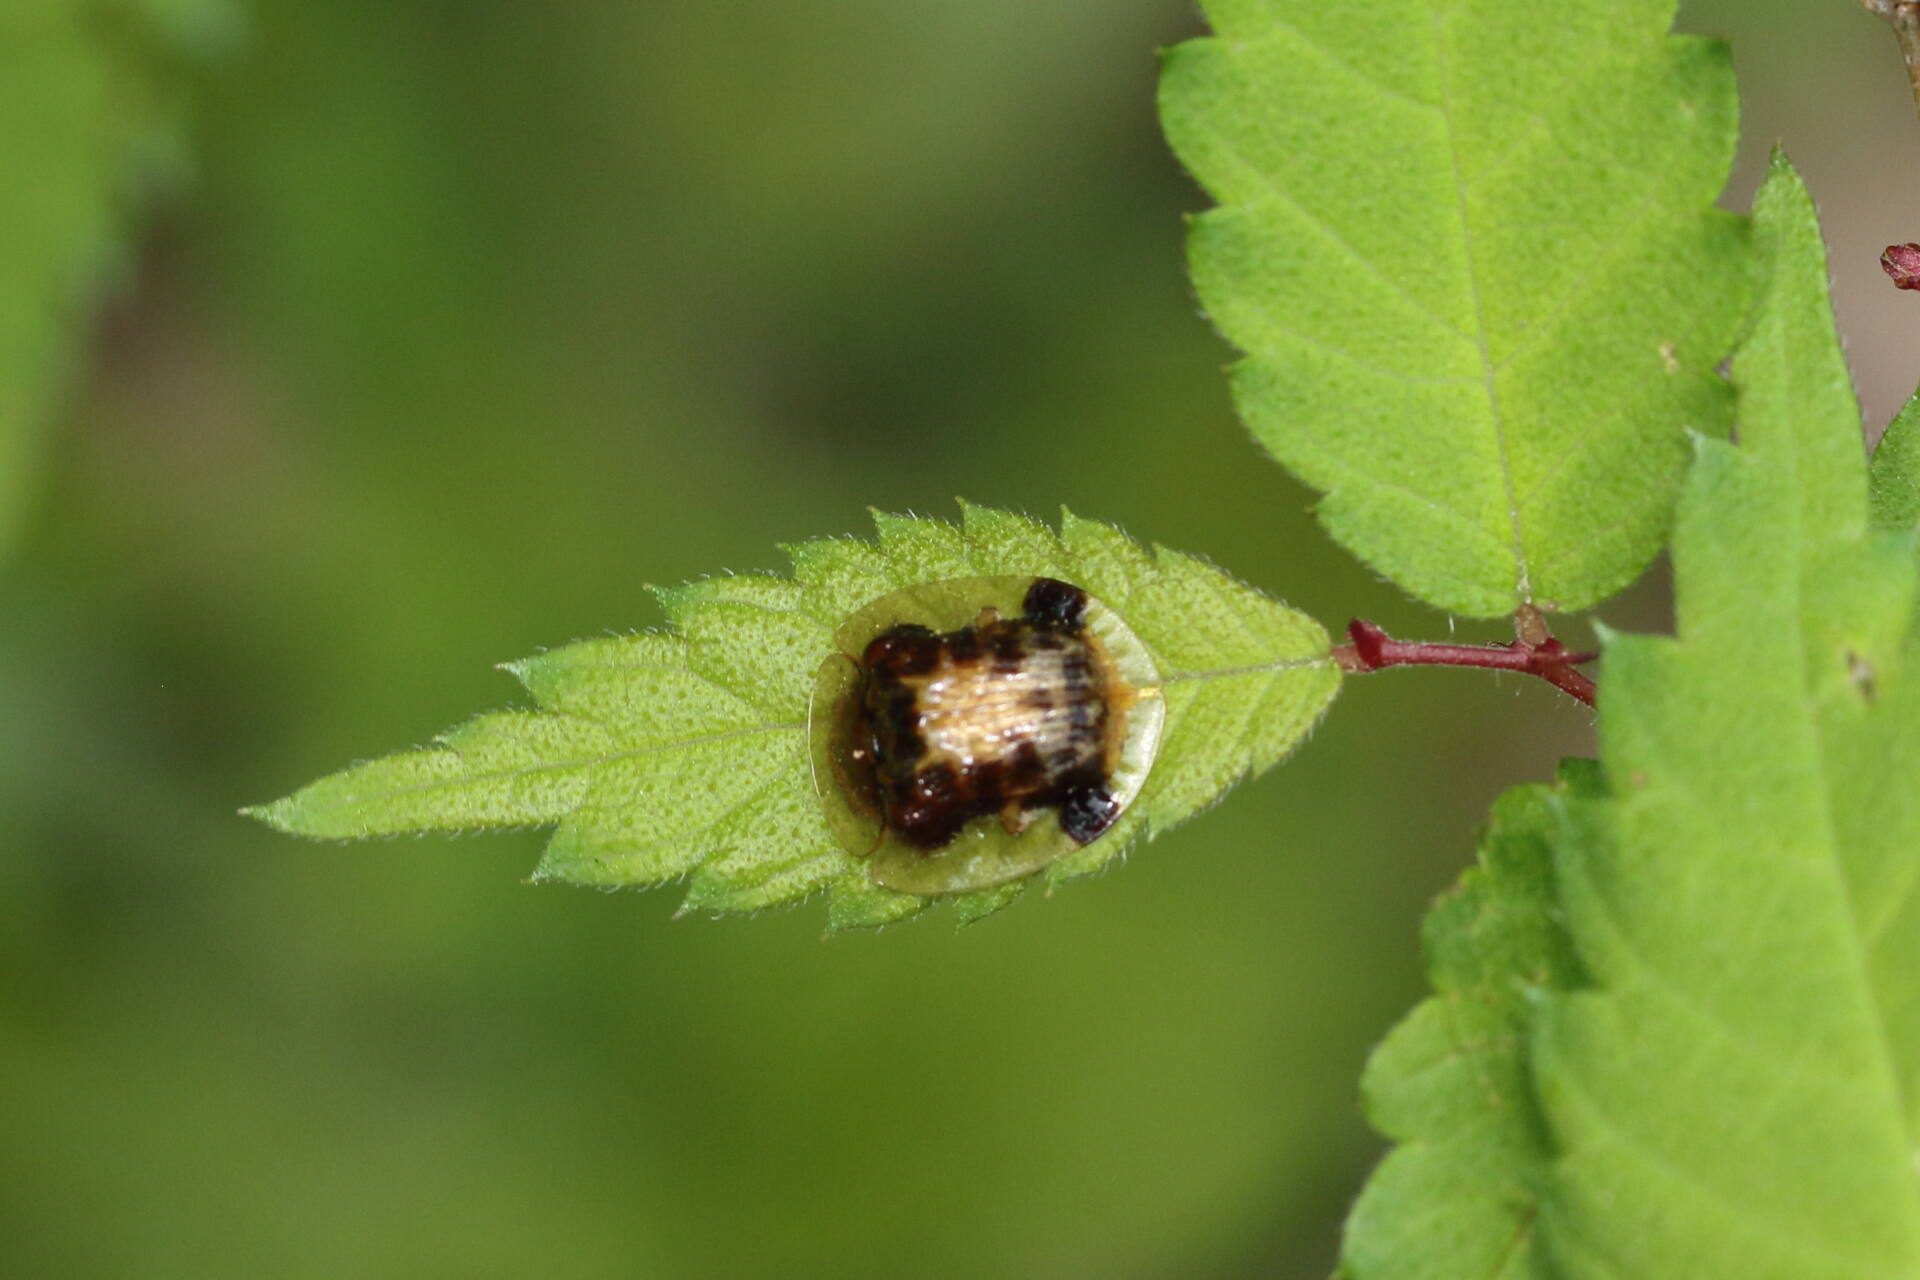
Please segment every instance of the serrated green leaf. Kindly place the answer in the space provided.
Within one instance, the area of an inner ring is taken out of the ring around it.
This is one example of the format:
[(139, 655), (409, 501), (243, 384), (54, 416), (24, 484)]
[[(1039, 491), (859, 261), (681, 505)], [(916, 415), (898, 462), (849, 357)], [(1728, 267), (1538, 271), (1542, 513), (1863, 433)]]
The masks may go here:
[[(1509, 792), (1496, 803), (1476, 868), (1428, 914), (1425, 930), (1428, 970), (1436, 992), (1401, 1023), (1371, 1057), (1362, 1085), (1368, 1117), (1378, 1130), (1401, 1144), (1374, 1174), (1350, 1215), (1342, 1274), (1356, 1280), (1385, 1276), (1453, 1280), (1460, 1276), (1518, 1278), (1555, 1276), (1533, 1229), (1541, 1186), (1553, 1153), (1536, 1105), (1524, 1041), (1534, 1005), (1544, 992), (1570, 989), (1582, 981), (1578, 961), (1557, 917), (1552, 848), (1562, 820), (1550, 788), (1529, 785)], [(1603, 783), (1588, 761), (1564, 764), (1561, 790), (1584, 796), (1602, 795)]]
[[(836, 625), (863, 605), (902, 588), (946, 579), (1044, 574), (1076, 583), (1114, 610), (1146, 645), (1161, 673), (1168, 718), (1159, 753), (1139, 797), (1112, 830), (1043, 871), (1048, 884), (1101, 869), (1136, 839), (1152, 837), (1212, 803), (1234, 780), (1275, 764), (1311, 729), (1340, 684), (1324, 629), (1198, 559), (1162, 549), (1150, 552), (1111, 528), (1066, 515), (1060, 533), (1010, 513), (963, 504), (963, 525), (876, 513), (879, 543), (823, 539), (791, 547), (796, 576), (721, 576), (658, 592), (674, 631), (585, 641), (509, 665), (543, 709), (483, 716), (430, 748), (357, 765), (252, 813), (295, 834), (335, 837), (557, 823), (535, 877), (605, 885), (649, 884), (689, 876), (684, 912), (748, 912), (830, 890), (829, 928), (872, 927), (917, 914), (928, 899), (880, 888), (830, 834), (815, 788), (805, 732), (815, 672), (835, 652)], [(950, 896), (962, 921), (982, 918), (1015, 900), (1026, 880)]]
[(1916, 569), (1907, 539), (1870, 531), (1859, 417), (1828, 308), (1826, 263), (1811, 199), (1780, 159), (1756, 201), (1757, 242), (1770, 276), (1758, 323), (1737, 360), (1742, 448), (1704, 443), (1681, 510), (1675, 546), (1680, 638), (1625, 637), (1607, 645), (1600, 736), (1618, 801), (1570, 808), (1577, 830), (1560, 867), (1561, 903), (1593, 988), (1546, 1005), (1534, 1048), (1543, 1101), (1560, 1155), (1543, 1227), (1556, 1256), (1589, 1273), (1753, 1277), (1920, 1275), (1920, 989), (1914, 964), (1920, 933), (1920, 640), (1913, 628)]
[(962, 924), (975, 923), (1002, 910), (1020, 897), (1026, 891), (1027, 881), (1016, 881), (1005, 884), (954, 896), (954, 907), (956, 918)]
[[(1680, 505), (1674, 549), (1679, 637), (1607, 637), (1599, 708), (1603, 763), (1611, 793), (1557, 797), (1551, 848), (1552, 911), (1577, 959), (1578, 985), (1548, 984), (1514, 1007), (1533, 1097), (1516, 1102), (1456, 1088), (1446, 1103), (1459, 1112), (1501, 1110), (1483, 1121), (1516, 1133), (1535, 1107), (1544, 1141), (1457, 1170), (1482, 1198), (1531, 1187), (1528, 1247), (1554, 1274), (1749, 1279), (1920, 1275), (1920, 862), (1920, 578), (1909, 534), (1872, 529), (1858, 415), (1828, 308), (1826, 266), (1811, 199), (1781, 160), (1756, 200), (1757, 245), (1767, 272), (1760, 315), (1733, 368), (1742, 393), (1740, 447), (1704, 440)], [(1413, 1266), (1407, 1214), (1397, 1241), (1349, 1236), (1348, 1252), (1399, 1258), (1363, 1275), (1448, 1274), (1439, 1263)], [(1461, 1247), (1460, 1260), (1487, 1258), (1515, 1232), (1495, 1214)], [(1524, 983), (1536, 968), (1516, 957), (1507, 978)]]
[(1870, 483), (1874, 524), (1880, 528), (1894, 530), (1912, 530), (1920, 527), (1920, 393), (1915, 393), (1888, 425), (1872, 455)]
[(1429, 603), (1460, 614), (1495, 617), (1528, 602), (1546, 609), (1583, 609), (1627, 584), (1660, 549), (1688, 454), (1687, 431), (1725, 434), (1730, 400), (1713, 370), (1738, 333), (1747, 271), (1741, 220), (1711, 209), (1734, 155), (1736, 98), (1725, 50), (1706, 41), (1668, 36), (1672, 0), (1589, 0), (1576, 4), (1516, 4), (1501, 0), (1410, 0), (1343, 6), (1308, 0), (1212, 0), (1204, 5), (1215, 34), (1169, 51), (1160, 108), (1174, 150), (1221, 205), (1193, 221), (1189, 251), (1196, 288), (1217, 326), (1246, 356), (1232, 376), (1241, 417), (1276, 458), (1325, 494), (1318, 511), (1329, 532), (1368, 563)]

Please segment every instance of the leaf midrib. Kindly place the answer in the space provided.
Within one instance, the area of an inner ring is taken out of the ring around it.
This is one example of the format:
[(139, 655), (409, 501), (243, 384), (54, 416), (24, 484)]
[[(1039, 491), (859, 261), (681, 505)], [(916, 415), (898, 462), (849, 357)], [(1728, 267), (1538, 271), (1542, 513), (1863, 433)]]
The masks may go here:
[[(590, 769), (612, 763), (670, 751), (693, 748), (731, 739), (785, 731), (805, 731), (804, 721), (746, 726), (643, 747), (630, 748), (594, 756), (543, 762), (531, 765), (466, 773), (457, 778), (433, 781), (403, 788), (383, 789), (372, 794), (383, 797), (398, 797), (546, 773)], [(458, 755), (463, 754), (458, 747), (442, 743), (443, 748)]]
[(1515, 575), (1514, 595), (1517, 604), (1531, 603), (1532, 587), (1498, 387), (1497, 368), (1487, 341), (1487, 326), (1457, 137), (1445, 32), (1438, 4), (1430, 7), (1440, 101), (1439, 110), (1447, 142), (1449, 164), (1462, 238), (1465, 269), (1474, 316), (1472, 345), (1481, 365), (1483, 390), (1487, 400), (1507, 510)]

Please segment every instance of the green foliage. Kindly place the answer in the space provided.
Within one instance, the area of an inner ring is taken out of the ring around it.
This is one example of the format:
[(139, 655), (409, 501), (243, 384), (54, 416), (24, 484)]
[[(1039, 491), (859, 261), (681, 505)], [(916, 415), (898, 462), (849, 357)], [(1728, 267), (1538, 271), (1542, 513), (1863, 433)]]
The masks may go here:
[[(1059, 534), (1018, 515), (967, 505), (963, 527), (912, 517), (876, 515), (879, 541), (819, 540), (790, 547), (795, 576), (721, 576), (658, 592), (672, 630), (583, 642), (508, 666), (534, 694), (542, 709), (484, 715), (428, 748), (355, 766), (252, 812), (283, 831), (346, 839), (416, 831), (558, 824), (535, 876), (599, 885), (651, 884), (690, 876), (685, 911), (748, 912), (828, 889), (833, 928), (879, 925), (917, 913), (928, 901), (871, 884), (862, 862), (835, 843), (825, 823), (807, 752), (808, 699), (821, 663), (836, 653), (832, 632), (845, 618), (872, 600), (910, 585), (974, 576), (1042, 573), (1078, 584), (1116, 612), (1144, 642), (1162, 673), (1167, 722), (1161, 749), (1140, 795), (1112, 830), (1039, 873), (1051, 884), (1100, 869), (1135, 840), (1162, 832), (1211, 803), (1240, 776), (1272, 767), (1308, 732), (1339, 687), (1325, 632), (1307, 617), (1267, 599), (1198, 559), (1165, 549), (1149, 551), (1107, 526), (1065, 516)], [(1028, 880), (953, 896), (962, 919), (977, 919), (1013, 901)]]
[(120, 215), (135, 175), (151, 176), (166, 158), (171, 123), (156, 124), (154, 109), (159, 80), (143, 62), (141, 50), (157, 35), (183, 40), (214, 21), (218, 9), (199, 0), (179, 0), (129, 21), (134, 5), (42, 0), (0, 7), (0, 171), (9, 175), (0, 202), (0, 417), (0, 552), (15, 535), (38, 468), (38, 445), (68, 375), (87, 306), (118, 246)]
[(1162, 117), (1175, 150), (1221, 206), (1194, 220), (1189, 250), (1197, 291), (1223, 333), (1247, 354), (1232, 376), (1241, 416), (1275, 457), (1325, 494), (1318, 511), (1329, 532), (1368, 563), (1429, 603), (1460, 614), (1496, 617), (1527, 601), (1549, 610), (1586, 608), (1628, 583), (1662, 546), (1691, 431), (1724, 435), (1730, 404), (1713, 368), (1734, 341), (1746, 291), (1742, 223), (1713, 208), (1735, 145), (1735, 87), (1723, 47), (1668, 35), (1672, 0), (1608, 0), (1548, 5), (1486, 0), (1409, 0), (1344, 6), (1305, 0), (1214, 0), (1205, 6), (1216, 35), (1172, 49), (1163, 78)]
[(1913, 529), (1920, 526), (1920, 393), (1916, 393), (1889, 424), (1873, 454), (1870, 471), (1870, 486), (1874, 522), (1878, 527), (1890, 529)]
[[(1580, 965), (1555, 910), (1553, 846), (1560, 822), (1554, 789), (1531, 786), (1514, 789), (1496, 802), (1477, 866), (1428, 916), (1424, 929), (1429, 970), (1436, 991), (1399, 1025), (1371, 1058), (1362, 1087), (1368, 1115), (1380, 1132), (1402, 1142), (1375, 1173), (1351, 1214), (1346, 1268), (1351, 1276), (1510, 1277), (1551, 1274), (1531, 1226), (1552, 1150), (1534, 1100), (1524, 1036), (1540, 994), (1572, 988), (1581, 981)], [(1585, 796), (1602, 795), (1603, 783), (1589, 761), (1568, 761), (1562, 768), (1562, 790)]]
[[(1351, 1225), (1346, 1258), (1354, 1276), (1476, 1273), (1464, 1262), (1505, 1259), (1492, 1273), (1724, 1277), (1913, 1275), (1920, 1270), (1920, 1205), (1913, 1158), (1920, 1130), (1920, 1005), (1911, 998), (1920, 942), (1920, 661), (1913, 534), (1872, 529), (1858, 415), (1827, 305), (1825, 260), (1810, 199), (1782, 160), (1757, 198), (1755, 227), (1767, 281), (1758, 321), (1733, 365), (1741, 396), (1741, 447), (1704, 440), (1680, 506), (1675, 543), (1679, 638), (1610, 637), (1600, 717), (1608, 797), (1583, 787), (1555, 799), (1553, 822), (1528, 798), (1509, 799), (1552, 864), (1512, 898), (1552, 922), (1513, 955), (1475, 941), (1472, 913), (1443, 908), (1431, 935), (1440, 1006), (1459, 999), (1448, 957), (1463, 947), (1505, 971), (1478, 984), (1509, 1017), (1491, 1015), (1524, 1063), (1489, 1052), (1506, 1084), (1490, 1091), (1473, 1071), (1418, 1074), (1424, 1007), (1384, 1048), (1373, 1075), (1381, 1122), (1410, 1144), (1386, 1164)], [(1451, 1259), (1435, 1259), (1422, 1235), (1448, 1199), (1406, 1195), (1407, 1174), (1464, 1124), (1506, 1140), (1456, 1165), (1450, 1199), (1498, 1203)], [(1497, 899), (1486, 882), (1467, 892)]]
[(1782, 163), (1756, 202), (1762, 252), (1772, 276), (1759, 327), (1736, 362), (1743, 449), (1704, 445), (1676, 536), (1680, 640), (1635, 638), (1610, 645), (1602, 742), (1619, 804), (1578, 809), (1562, 899), (1595, 989), (1549, 1008), (1536, 1049), (1545, 1103), (1562, 1151), (1549, 1227), (1557, 1256), (1623, 1274), (1655, 1274), (1686, 1258), (1690, 1274), (1750, 1277), (1895, 1275), (1920, 1271), (1920, 1208), (1913, 1159), (1920, 1080), (1920, 1008), (1911, 997), (1919, 941), (1920, 695), (1912, 619), (1916, 569), (1910, 538), (1870, 534), (1857, 412), (1827, 306), (1825, 262), (1811, 201)]

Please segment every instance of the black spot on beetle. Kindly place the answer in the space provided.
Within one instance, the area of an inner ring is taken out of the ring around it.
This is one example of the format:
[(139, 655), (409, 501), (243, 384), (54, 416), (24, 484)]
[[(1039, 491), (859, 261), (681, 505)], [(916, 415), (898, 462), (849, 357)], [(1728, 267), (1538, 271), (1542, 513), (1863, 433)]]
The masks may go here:
[(1062, 829), (1077, 842), (1084, 845), (1109, 828), (1118, 816), (1119, 806), (1111, 791), (1104, 782), (1088, 782), (1069, 791), (1060, 804), (1059, 819)]
[(1079, 631), (1083, 625), (1089, 596), (1082, 589), (1054, 578), (1040, 577), (1034, 580), (1023, 601), (1024, 616), (1035, 622), (1068, 631)]

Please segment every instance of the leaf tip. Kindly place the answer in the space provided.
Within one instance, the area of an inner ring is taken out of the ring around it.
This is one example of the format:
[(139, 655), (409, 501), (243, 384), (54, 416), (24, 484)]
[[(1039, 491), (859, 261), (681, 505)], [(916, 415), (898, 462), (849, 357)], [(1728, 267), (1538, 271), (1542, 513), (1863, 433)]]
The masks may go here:
[(297, 795), (280, 798), (268, 803), (243, 806), (236, 811), (239, 816), (251, 819), (287, 834), (302, 834), (297, 822)]
[(869, 506), (868, 513), (883, 544), (895, 532), (915, 518), (911, 513), (890, 512), (877, 507)]
[(685, 627), (690, 613), (712, 593), (714, 578), (708, 577), (696, 579), (676, 585), (647, 584), (646, 588), (660, 605), (671, 627), (677, 631)]
[(1810, 214), (1812, 207), (1812, 199), (1803, 179), (1787, 155), (1783, 146), (1776, 144), (1771, 154), (1766, 174), (1753, 199), (1753, 208), (1756, 216), (1769, 206), (1805, 205)]

